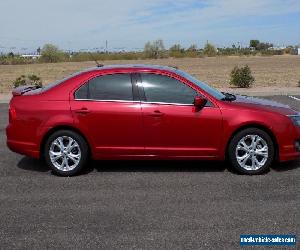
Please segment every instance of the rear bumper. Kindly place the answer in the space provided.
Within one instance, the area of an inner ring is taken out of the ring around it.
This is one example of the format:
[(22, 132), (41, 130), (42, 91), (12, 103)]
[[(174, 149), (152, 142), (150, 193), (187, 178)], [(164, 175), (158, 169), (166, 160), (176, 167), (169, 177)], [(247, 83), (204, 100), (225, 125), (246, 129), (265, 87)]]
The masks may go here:
[(40, 153), (39, 148), (35, 143), (19, 140), (21, 139), (15, 134), (20, 134), (18, 132), (16, 133), (12, 126), (10, 125), (8, 125), (6, 129), (7, 142), (6, 143), (9, 149), (14, 152), (24, 155), (29, 156), (34, 158), (38, 158), (40, 157)]
[(11, 140), (7, 140), (7, 145), (10, 150), (17, 153), (35, 158), (39, 158), (40, 157), (40, 153), (37, 149), (36, 151), (36, 145), (34, 144), (23, 142), (15, 141)]

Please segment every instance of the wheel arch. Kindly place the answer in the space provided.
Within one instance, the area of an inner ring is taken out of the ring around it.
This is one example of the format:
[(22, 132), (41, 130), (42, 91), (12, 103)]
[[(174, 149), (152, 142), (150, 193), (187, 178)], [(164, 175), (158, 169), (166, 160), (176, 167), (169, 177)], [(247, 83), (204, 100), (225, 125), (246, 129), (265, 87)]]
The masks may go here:
[(274, 159), (277, 160), (278, 160), (279, 156), (279, 147), (278, 142), (275, 135), (272, 130), (265, 126), (260, 124), (252, 123), (254, 124), (247, 124), (242, 126), (238, 128), (232, 133), (227, 142), (225, 150), (225, 154), (226, 160), (228, 157), (228, 151), (230, 143), (235, 135), (243, 130), (251, 128), (254, 128), (259, 129), (263, 131), (269, 135), (273, 143), (275, 152), (274, 153)]
[(92, 152), (90, 151), (92, 150), (91, 145), (89, 141), (85, 135), (78, 129), (74, 127), (67, 125), (61, 125), (54, 127), (50, 129), (46, 132), (42, 138), (41, 142), (40, 143), (40, 158), (42, 158), (44, 153), (45, 147), (46, 142), (49, 137), (50, 136), (54, 133), (60, 130), (69, 130), (74, 132), (80, 135), (86, 142), (88, 146), (88, 150), (89, 156)]

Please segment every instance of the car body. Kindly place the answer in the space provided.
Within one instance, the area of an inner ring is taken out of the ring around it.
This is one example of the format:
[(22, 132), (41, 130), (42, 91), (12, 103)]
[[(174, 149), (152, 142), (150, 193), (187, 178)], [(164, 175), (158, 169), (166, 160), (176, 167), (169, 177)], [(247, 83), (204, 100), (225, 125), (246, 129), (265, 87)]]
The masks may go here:
[[(7, 145), (12, 151), (32, 157), (39, 158), (45, 156), (45, 146), (50, 135), (58, 131), (69, 130), (81, 136), (85, 140), (89, 155), (93, 159), (112, 159), (116, 160), (137, 159), (141, 160), (152, 159), (164, 160), (169, 159), (181, 159), (226, 160), (230, 143), (237, 134), (245, 129), (254, 128), (263, 132), (271, 139), (274, 150), (272, 158), (282, 161), (292, 160), (300, 156), (299, 148), (300, 130), (298, 123), (298, 113), (285, 105), (266, 100), (244, 96), (235, 96), (219, 92), (182, 71), (171, 67), (147, 65), (116, 65), (110, 66), (98, 67), (82, 71), (58, 82), (49, 85), (43, 88), (23, 87), (14, 90), (9, 111), (9, 124), (6, 129), (7, 135)], [(261, 171), (252, 171), (248, 173), (260, 173)], [(193, 102), (200, 102), (199, 107)]]

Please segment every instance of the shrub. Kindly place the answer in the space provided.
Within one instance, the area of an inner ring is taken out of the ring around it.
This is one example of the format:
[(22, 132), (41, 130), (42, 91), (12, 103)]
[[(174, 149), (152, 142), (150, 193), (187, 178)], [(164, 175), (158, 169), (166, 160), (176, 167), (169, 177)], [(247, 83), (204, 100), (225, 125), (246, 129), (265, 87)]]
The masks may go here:
[(0, 55), (0, 65), (16, 65), (27, 64), (31, 64), (35, 62), (33, 59), (29, 58), (25, 58), (15, 55), (14, 56), (8, 55)]
[(216, 56), (217, 52), (216, 48), (214, 47), (215, 46), (209, 43), (207, 43), (204, 48), (204, 54), (210, 57)]
[(13, 83), (13, 85), (15, 88), (21, 86), (26, 85), (26, 79), (25, 75), (21, 75), (20, 77), (16, 78), (16, 79)]
[(146, 43), (144, 48), (144, 52), (147, 58), (153, 58), (155, 59), (164, 57), (165, 48), (162, 40), (157, 40), (153, 42), (148, 42)]
[(25, 76), (26, 75), (23, 75), (19, 76), (21, 77), (16, 78), (16, 79), (13, 83), (13, 85), (15, 88), (21, 86), (28, 85), (32, 85), (42, 87), (42, 83), (41, 78), (33, 74)]
[(40, 61), (50, 63), (52, 63), (64, 61), (65, 57), (65, 54), (56, 46), (51, 44), (46, 44), (41, 51), (41, 56)]
[(231, 72), (230, 76), (231, 78), (230, 80), (230, 84), (241, 88), (247, 88), (251, 87), (255, 80), (255, 79), (252, 75), (251, 70), (248, 65), (247, 65), (240, 68), (236, 66), (234, 68)]
[(180, 46), (182, 45), (178, 44), (174, 44), (171, 48), (170, 46), (169, 53), (168, 55), (171, 57), (178, 58), (182, 58), (186, 56), (185, 53), (185, 49)]

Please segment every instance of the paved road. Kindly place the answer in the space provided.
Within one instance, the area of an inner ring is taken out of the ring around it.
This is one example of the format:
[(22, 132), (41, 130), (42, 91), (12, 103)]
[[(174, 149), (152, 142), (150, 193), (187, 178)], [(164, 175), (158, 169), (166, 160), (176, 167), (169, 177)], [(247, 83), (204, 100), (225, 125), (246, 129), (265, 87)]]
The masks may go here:
[[(7, 104), (0, 104), (0, 249), (43, 249), (47, 248), (88, 249), (239, 249), (239, 234), (300, 234), (300, 204), (299, 200), (300, 182), (300, 161), (274, 166), (268, 174), (260, 176), (245, 176), (234, 174), (228, 171), (224, 163), (198, 162), (93, 162), (88, 172), (78, 177), (68, 178), (56, 177), (40, 162), (10, 152), (5, 145), (5, 126), (7, 122)], [(300, 110), (300, 103), (287, 97), (272, 97), (275, 99), (287, 103)]]

